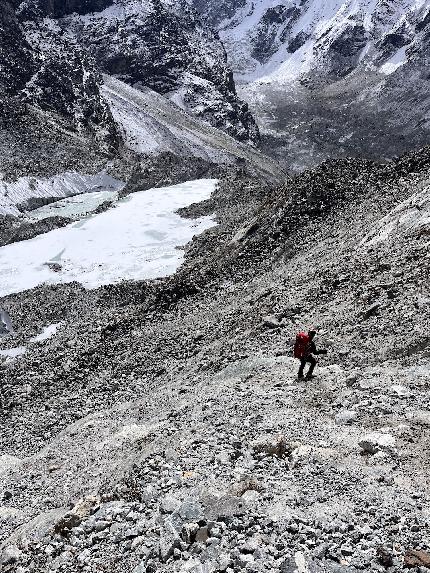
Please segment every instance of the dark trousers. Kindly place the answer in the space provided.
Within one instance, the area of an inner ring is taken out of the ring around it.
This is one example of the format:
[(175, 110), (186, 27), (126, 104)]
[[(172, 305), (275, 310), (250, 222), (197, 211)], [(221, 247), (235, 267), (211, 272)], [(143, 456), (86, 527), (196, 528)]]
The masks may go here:
[(305, 357), (300, 360), (300, 366), (298, 374), (299, 377), (303, 377), (304, 373), (304, 369), (307, 363), (311, 364), (307, 373), (307, 376), (311, 376), (317, 363), (317, 361), (313, 355), (308, 355), (310, 356)]

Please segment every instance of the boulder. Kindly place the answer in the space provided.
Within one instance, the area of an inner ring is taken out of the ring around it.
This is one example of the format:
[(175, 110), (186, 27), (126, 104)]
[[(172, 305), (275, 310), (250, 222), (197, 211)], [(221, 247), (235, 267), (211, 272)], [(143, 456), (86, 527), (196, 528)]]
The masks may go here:
[(285, 436), (282, 435), (278, 436), (266, 435), (268, 436), (263, 436), (251, 443), (251, 447), (253, 454), (263, 454), (271, 456), (283, 457), (288, 454), (293, 450), (287, 442)]
[(406, 387), (402, 385), (392, 385), (390, 388), (390, 393), (399, 397), (403, 397), (406, 398), (411, 396), (411, 394), (410, 390)]
[(79, 525), (94, 512), (94, 508), (100, 503), (100, 498), (95, 496), (89, 496), (82, 499), (74, 506), (72, 510), (67, 513), (55, 524), (54, 529), (55, 533), (62, 534), (67, 530), (73, 529)]
[(0, 555), (0, 565), (5, 565), (3, 566), (14, 564), (21, 560), (22, 552), (15, 545), (5, 546)]
[(344, 410), (340, 412), (335, 416), (335, 423), (338, 425), (346, 425), (351, 423), (355, 421), (357, 417), (357, 413), (353, 410)]
[(160, 535), (159, 548), (159, 556), (162, 562), (166, 562), (173, 554), (174, 551), (177, 547), (179, 549), (181, 545), (181, 540), (179, 535), (177, 531), (174, 526), (169, 519), (165, 519), (163, 527)]
[(168, 495), (161, 501), (160, 506), (160, 511), (165, 514), (172, 513), (178, 510), (181, 505), (180, 501), (170, 495)]
[(262, 322), (263, 326), (270, 329), (276, 329), (281, 327), (282, 325), (276, 317), (272, 315), (268, 315), (268, 316), (263, 317)]
[(345, 383), (347, 387), (352, 387), (356, 384), (360, 377), (358, 373), (350, 373), (345, 380)]
[(246, 510), (246, 503), (241, 497), (231, 496), (228, 495), (218, 498), (211, 496), (206, 497), (204, 501), (205, 507), (205, 516), (208, 521), (220, 521), (226, 518), (230, 518), (236, 516), (240, 516), (244, 514)]
[(396, 443), (395, 437), (390, 434), (386, 433), (377, 432), (373, 432), (366, 435), (359, 441), (359, 445), (363, 450), (363, 451), (371, 454), (375, 454), (381, 451), (390, 452), (394, 452)]
[(204, 518), (203, 505), (194, 499), (189, 499), (184, 501), (176, 512), (184, 522), (199, 521)]

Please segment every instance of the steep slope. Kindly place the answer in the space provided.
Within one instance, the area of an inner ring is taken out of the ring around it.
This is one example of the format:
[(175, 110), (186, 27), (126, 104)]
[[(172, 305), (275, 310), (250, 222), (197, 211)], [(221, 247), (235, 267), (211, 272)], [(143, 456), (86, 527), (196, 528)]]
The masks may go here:
[[(428, 410), (429, 390), (428, 278), (429, 221), (428, 213), (430, 155), (428, 148), (385, 166), (362, 160), (333, 161), (297, 177), (280, 189), (262, 188), (261, 182), (238, 176), (224, 181), (211, 201), (185, 210), (189, 215), (217, 210), (219, 225), (191, 243), (185, 264), (173, 278), (149, 283), (130, 283), (88, 292), (75, 285), (37, 289), (2, 300), (18, 334), (3, 345), (9, 348), (24, 344), (49, 324), (66, 321), (54, 336), (3, 367), (1, 426), (3, 508), (0, 514), (3, 545), (2, 564), (6, 572), (29, 567), (36, 573), (52, 569), (73, 573), (83, 569), (118, 572), (237, 571), (311, 571), (318, 573), (373, 571), (396, 573), (406, 566), (414, 571), (429, 558)], [(297, 365), (288, 355), (295, 331), (315, 324), (329, 352), (318, 371), (319, 378), (304, 384), (295, 380)]]
[(216, 164), (246, 163), (251, 171), (253, 170), (267, 179), (279, 182), (284, 177), (279, 165), (253, 147), (239, 142), (222, 131), (209, 126), (185, 112), (169, 100), (149, 88), (142, 86), (138, 89), (131, 87), (119, 80), (105, 75), (102, 93), (109, 105), (115, 119), (122, 128), (125, 145), (137, 154), (155, 154), (168, 151), (180, 157), (199, 157)]
[(225, 10), (215, 2), (198, 0), (193, 5), (213, 24), (217, 26), (230, 54), (237, 77), (248, 81), (271, 75), (272, 79), (288, 82), (297, 78), (306, 78), (308, 73), (311, 80), (332, 80), (346, 75), (358, 67), (371, 66), (386, 74), (390, 74), (407, 61), (417, 47), (423, 48), (425, 43), (422, 33), (428, 25), (429, 6), (427, 2), (415, 2), (411, 0), (366, 0), (352, 1), (280, 0), (276, 2), (261, 0), (255, 2), (240, 0), (228, 3), (229, 9)]
[(218, 28), (227, 49), (237, 80), (245, 85), (240, 94), (250, 103), (265, 137), (266, 149), (279, 147), (279, 157), (286, 155), (291, 167), (300, 169), (307, 165), (314, 165), (328, 157), (366, 154), (369, 158), (384, 159), (427, 143), (429, 135), (428, 111), (430, 107), (427, 72), (428, 66), (428, 41), (430, 30), (430, 5), (428, 1), (397, 0), (388, 2), (375, 0), (343, 1), (290, 0), (246, 2), (241, 0), (228, 4), (230, 10), (217, 9), (218, 4), (210, 1), (194, 3)]

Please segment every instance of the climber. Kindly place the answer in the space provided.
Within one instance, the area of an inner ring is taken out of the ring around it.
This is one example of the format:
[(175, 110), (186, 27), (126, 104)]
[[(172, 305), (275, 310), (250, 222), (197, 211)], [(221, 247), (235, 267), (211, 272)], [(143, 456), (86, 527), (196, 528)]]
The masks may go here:
[[(300, 359), (300, 367), (298, 373), (298, 379), (306, 378), (308, 380), (314, 378), (313, 372), (317, 362), (315, 355), (327, 354), (327, 350), (317, 350), (314, 340), (317, 333), (316, 330), (309, 330), (308, 333), (301, 332), (297, 334), (294, 349), (294, 357)], [(305, 378), (304, 374), (304, 370), (306, 363), (311, 364)]]

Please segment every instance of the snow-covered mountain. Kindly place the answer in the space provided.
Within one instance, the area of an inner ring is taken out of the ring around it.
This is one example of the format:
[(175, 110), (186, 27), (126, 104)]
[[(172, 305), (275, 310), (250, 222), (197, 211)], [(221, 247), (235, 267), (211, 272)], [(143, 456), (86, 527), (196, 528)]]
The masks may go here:
[(243, 81), (247, 81), (269, 76), (274, 79), (289, 82), (295, 79), (308, 77), (328, 80), (346, 76), (358, 67), (371, 68), (384, 74), (392, 73), (412, 57), (412, 52), (417, 49), (430, 21), (430, 2), (423, 0), (238, 0), (220, 5), (213, 0), (191, 0), (196, 9), (207, 15), (210, 22), (220, 30), (220, 36), (226, 44), (237, 77)]
[(262, 130), (265, 150), (274, 150), (294, 168), (317, 164), (327, 157), (364, 154), (377, 159), (385, 158), (428, 143), (430, 135), (430, 93), (428, 80), (430, 24), (430, 0), (240, 0), (220, 3), (214, 0), (189, 0), (218, 30), (227, 50), (237, 83), (242, 84), (240, 94), (249, 102)]

